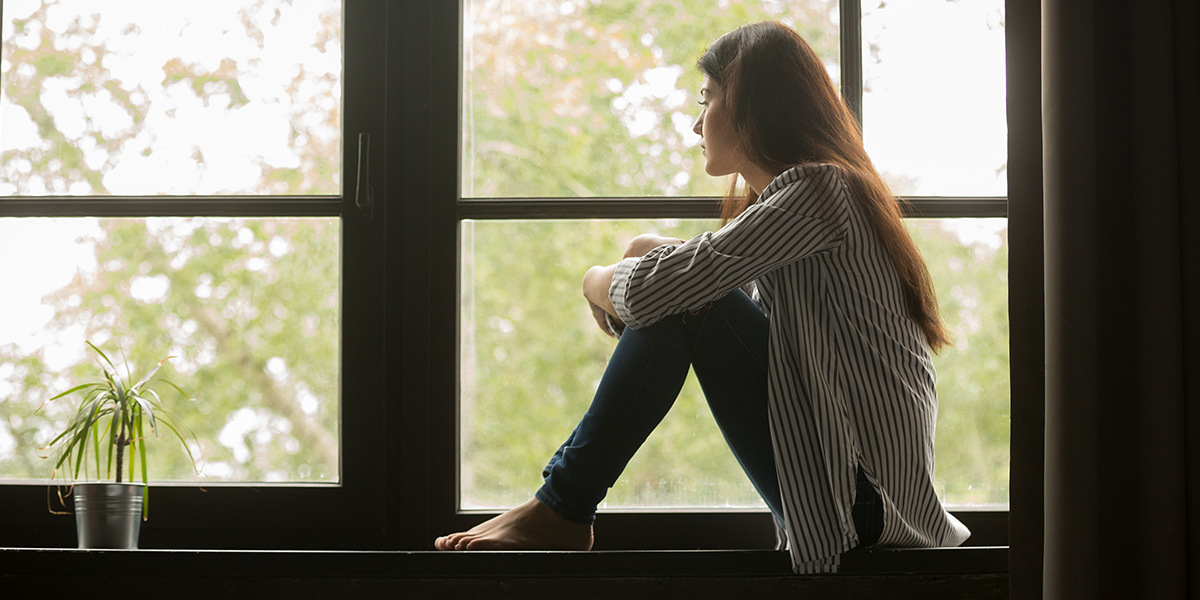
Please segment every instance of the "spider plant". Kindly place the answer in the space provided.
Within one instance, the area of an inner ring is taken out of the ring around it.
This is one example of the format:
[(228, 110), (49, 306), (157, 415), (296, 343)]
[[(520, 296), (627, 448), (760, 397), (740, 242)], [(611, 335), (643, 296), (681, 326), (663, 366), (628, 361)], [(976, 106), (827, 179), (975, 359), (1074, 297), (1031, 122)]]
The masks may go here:
[[(96, 346), (87, 341), (88, 346), (97, 354), (103, 376), (100, 380), (76, 386), (49, 399), (46, 403), (77, 393), (82, 397), (66, 428), (43, 449), (57, 447), (57, 458), (51, 480), (55, 479), (64, 468), (69, 475), (71, 488), (78, 481), (82, 470), (85, 479), (92, 475), (97, 480), (112, 478), (115, 483), (123, 482), (127, 470), (130, 483), (139, 475), (143, 485), (149, 483), (146, 460), (146, 427), (155, 438), (161, 439), (159, 427), (164, 427), (180, 441), (195, 469), (195, 459), (181, 430), (194, 440), (194, 434), (172, 414), (163, 408), (161, 396), (148, 386), (154, 381), (168, 385), (187, 398), (188, 394), (170, 381), (151, 379), (172, 356), (165, 357), (134, 384), (132, 372), (126, 363), (126, 377), (122, 377), (110, 359)], [(143, 519), (148, 508), (148, 487), (143, 490)], [(101, 464), (102, 455), (106, 456), (103, 470)], [(94, 473), (89, 473), (89, 466), (94, 466)], [(58, 495), (62, 503), (61, 489)]]

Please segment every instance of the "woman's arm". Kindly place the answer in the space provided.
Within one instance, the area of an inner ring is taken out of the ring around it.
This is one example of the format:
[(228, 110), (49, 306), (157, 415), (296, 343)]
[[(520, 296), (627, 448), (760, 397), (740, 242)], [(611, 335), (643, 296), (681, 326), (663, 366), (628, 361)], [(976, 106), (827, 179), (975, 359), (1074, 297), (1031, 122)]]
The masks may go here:
[(608, 294), (617, 264), (605, 266), (592, 266), (585, 274), (583, 281), (583, 294), (590, 303), (598, 307), (608, 314), (616, 317), (616, 313)]
[(843, 240), (849, 212), (849, 197), (840, 173), (835, 166), (810, 170), (786, 183), (764, 200), (755, 204), (715, 233), (704, 233), (678, 246), (660, 246), (643, 256), (621, 260), (613, 269), (609, 292), (611, 304), (623, 323), (636, 329), (653, 323), (666, 316), (699, 307), (781, 266), (837, 247)]
[(612, 301), (608, 296), (608, 288), (612, 287), (612, 276), (617, 270), (617, 264), (613, 264), (606, 266), (595, 266), (583, 275), (583, 297), (614, 317), (618, 316), (612, 305)]
[(605, 334), (611, 337), (618, 337), (620, 332), (624, 330), (624, 324), (617, 316), (608, 295), (607, 287), (611, 282), (616, 265), (611, 265), (607, 267), (595, 266), (589, 269), (584, 277), (583, 288), (584, 295), (588, 302), (592, 315), (598, 326)]
[[(583, 284), (583, 294), (588, 301), (594, 318), (603, 332), (614, 337), (624, 328), (624, 324), (617, 315), (609, 296), (609, 291), (617, 264), (605, 266), (594, 266), (585, 273)], [(682, 244), (683, 240), (677, 238), (665, 237), (647, 233), (634, 237), (627, 246), (623, 258), (641, 256), (662, 245)], [(618, 331), (613, 331), (614, 326)]]

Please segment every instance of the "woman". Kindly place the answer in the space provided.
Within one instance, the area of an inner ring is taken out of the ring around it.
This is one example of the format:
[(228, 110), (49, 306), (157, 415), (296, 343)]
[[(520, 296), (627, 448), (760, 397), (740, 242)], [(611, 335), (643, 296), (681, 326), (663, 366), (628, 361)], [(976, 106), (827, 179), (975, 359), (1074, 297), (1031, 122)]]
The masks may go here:
[(602, 330), (621, 338), (586, 416), (544, 469), (545, 484), (531, 500), (466, 532), (437, 538), (437, 549), (590, 549), (595, 508), (634, 453), (671, 406), (691, 366), (733, 452), (781, 526), (796, 572), (834, 572), (841, 553), (855, 547), (877, 545), (925, 547), (961, 544), (970, 532), (942, 508), (933, 486), (933, 444), (937, 402), (931, 353), (948, 343), (926, 267), (902, 224), (898, 206), (866, 155), (857, 122), (840, 97), (818, 57), (793, 29), (768, 21), (745, 26), (721, 37), (700, 57), (702, 110), (695, 124), (710, 176), (740, 175), (750, 189), (740, 196), (733, 187), (722, 206), (724, 227), (686, 241), (647, 235), (633, 239), (620, 263), (588, 270), (582, 289)]

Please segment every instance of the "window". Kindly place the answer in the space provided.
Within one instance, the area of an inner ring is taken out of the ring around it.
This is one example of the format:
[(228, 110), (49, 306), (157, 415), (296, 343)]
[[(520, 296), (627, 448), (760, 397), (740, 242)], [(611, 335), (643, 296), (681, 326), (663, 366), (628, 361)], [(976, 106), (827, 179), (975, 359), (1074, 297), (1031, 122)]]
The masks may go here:
[[(142, 544), (184, 547), (365, 546), (361, 533), (383, 519), (379, 510), (335, 511), (368, 494), (366, 473), (379, 468), (381, 436), (371, 422), (381, 413), (383, 380), (382, 291), (371, 284), (382, 268), (383, 206), (356, 206), (355, 188), (365, 188), (370, 139), (383, 148), (383, 65), (369, 59), (383, 53), (383, 6), (367, 2), (206, 1), (177, 4), (166, 12), (156, 3), (5, 0), (0, 115), (0, 257), (5, 283), (4, 325), (0, 330), (0, 503), (24, 512), (45, 502), (48, 465), (34, 454), (63, 418), (55, 403), (35, 412), (41, 402), (96, 370), (82, 343), (90, 339), (121, 363), (144, 366), (174, 354), (162, 373), (200, 398), (189, 404), (167, 393), (164, 400), (198, 435), (199, 477), (174, 444), (149, 444), (154, 503)], [(334, 525), (349, 533), (298, 542), (304, 530)], [(69, 519), (41, 521), (38, 514), (29, 525), (71, 531)], [(299, 520), (289, 504), (327, 509)], [(261, 534), (286, 528), (283, 538)]]
[[(745, 22), (775, 18), (795, 27), (816, 48), (853, 107), (860, 107), (867, 148), (890, 186), (909, 201), (910, 227), (928, 262), (956, 343), (937, 357), (940, 401), (937, 480), (943, 499), (977, 532), (973, 543), (989, 543), (982, 520), (1003, 514), (1008, 502), (1008, 372), (1006, 170), (1003, 3), (867, 2), (811, 1), (787, 3), (752, 0), (711, 3), (578, 1), (563, 2), (464, 0), (462, 7), (462, 72), (458, 203), (453, 219), (459, 246), (441, 251), (458, 253), (458, 409), (454, 424), (438, 423), (439, 430), (458, 440), (456, 473), (454, 507), (460, 514), (502, 509), (523, 501), (540, 484), (539, 469), (586, 409), (613, 344), (592, 327), (578, 295), (578, 280), (589, 265), (613, 263), (624, 241), (646, 230), (686, 238), (717, 225), (711, 215), (725, 184), (705, 175), (691, 129), (700, 77), (693, 66), (704, 43)], [(692, 378), (672, 411), (632, 462), (601, 508), (624, 513), (604, 518), (612, 529), (635, 521), (630, 511), (687, 509), (692, 523), (734, 522), (763, 506), (724, 444)]]
[[(757, 18), (791, 19), (815, 42), (872, 136), (873, 102), (887, 77), (872, 80), (872, 42), (889, 61), (888, 39), (873, 40), (870, 20), (899, 28), (885, 15), (911, 5), (962, 12), (957, 3), (889, 3), (884, 9), (837, 2), (573, 0), (569, 2), (342, 1), (341, 113), (336, 164), (299, 168), (307, 175), (323, 170), (337, 184), (318, 190), (281, 171), (273, 182), (287, 189), (202, 185), (100, 191), (50, 182), (40, 190), (0, 195), (0, 221), (13, 221), (36, 239), (0, 256), (1, 303), (11, 297), (6, 280), (39, 248), (72, 254), (62, 224), (85, 220), (152, 233), (192, 228), (230, 248), (246, 227), (270, 254), (271, 228), (324, 226), (321, 250), (291, 270), (308, 278), (336, 268), (337, 332), (321, 352), (335, 354), (336, 382), (312, 383), (315, 371), (287, 357), (294, 347), (263, 355), (266, 376), (326, 398), (323, 386), (336, 388), (337, 482), (286, 464), (284, 481), (247, 469), (242, 482), (160, 484), (142, 538), (144, 547), (428, 550), (434, 536), (468, 526), (533, 489), (541, 465), (591, 398), (588, 392), (576, 407), (554, 405), (570, 391), (547, 375), (520, 394), (544, 393), (551, 417), (494, 403), (510, 365), (549, 365), (557, 348), (517, 338), (550, 335), (530, 330), (526, 293), (549, 315), (540, 327), (580, 327), (572, 315), (580, 271), (565, 260), (558, 274), (508, 274), (519, 246), (501, 241), (518, 230), (525, 245), (544, 235), (598, 253), (571, 257), (580, 263), (605, 261), (623, 237), (649, 228), (686, 233), (710, 227), (721, 183), (704, 176), (688, 145), (697, 77), (691, 65), (703, 44), (736, 25)], [(943, 388), (940, 434), (956, 428), (970, 433), (961, 453), (939, 444), (939, 471), (961, 458), (960, 476), (943, 479), (947, 498), (964, 505), (1004, 504), (1004, 485), (977, 490), (974, 481), (1005, 481), (1008, 454), (981, 450), (986, 444), (1004, 449), (1007, 437), (1006, 355), (987, 355), (984, 348), (1007, 348), (1006, 329), (990, 311), (1006, 269), (1004, 189), (946, 186), (902, 188), (899, 183), (923, 176), (925, 166), (879, 162), (908, 198), (922, 247), (938, 246), (945, 259), (933, 265), (944, 307), (969, 334), (954, 366), (939, 365), (944, 384), (967, 366), (993, 379), (965, 374), (963, 402)], [(604, 518), (598, 547), (759, 548), (773, 541), (772, 526), (730, 462), (697, 393), (682, 398), (657, 441), (660, 455), (686, 454), (688, 463), (659, 478), (652, 452), (629, 472), (628, 496)], [(473, 11), (504, 8), (542, 18), (566, 28), (508, 29), (520, 52), (497, 52), (502, 69), (519, 70), (526, 60), (565, 78), (531, 83), (551, 96), (540, 107), (507, 98), (480, 45), (459, 43)], [(19, 518), (0, 527), (5, 546), (73, 546), (71, 519), (45, 514), (46, 486), (38, 481), (0, 484), (0, 507)], [(610, 24), (597, 32), (616, 59), (572, 61), (538, 46), (545, 40), (588, 49), (592, 39), (571, 24), (596, 15)], [(146, 315), (162, 292), (162, 279), (128, 259), (112, 273), (127, 273), (134, 307)], [(971, 543), (1004, 544), (1008, 514), (1001, 510), (959, 512), (975, 533)], [(568, 385), (587, 390), (609, 350), (587, 327), (580, 328), (582, 374)], [(512, 415), (539, 418), (538, 439), (503, 445), (515, 458), (496, 452), (496, 431), (515, 428)], [(308, 9), (282, 0), (247, 0), (235, 5), (196, 2), (209, 14)], [(167, 86), (183, 97), (232, 98), (227, 83), (195, 79)], [(532, 150), (579, 165), (592, 156), (624, 154), (637, 168), (603, 159), (590, 168), (556, 175)], [(42, 1), (3, 1), (6, 27), (43, 7)], [(361, 159), (376, 201), (370, 218), (356, 205)], [(582, 107), (607, 121), (571, 130)], [(9, 127), (7, 107), (0, 111), (0, 145), (8, 152)], [(519, 473), (526, 483), (496, 485), (495, 473)], [(268, 451), (286, 450), (282, 434), (267, 431)], [(964, 77), (952, 63), (930, 85)], [(282, 323), (307, 326), (288, 303)], [(237, 429), (250, 453), (258, 430)], [(990, 16), (972, 23), (993, 33), (999, 22)], [(189, 143), (176, 160), (199, 165)], [(516, 122), (528, 141), (497, 128)], [(938, 19), (936, 30), (913, 35), (936, 36), (953, 29)], [(226, 159), (201, 150), (206, 166)], [(3, 387), (17, 367), (0, 367)], [(108, 11), (92, 1), (84, 17)], [(229, 30), (246, 38), (240, 16)], [(227, 446), (225, 462), (234, 468), (236, 450)], [(83, 248), (81, 261), (95, 260), (95, 248)], [(558, 418), (561, 434), (540, 424)], [(571, 74), (582, 73), (604, 73), (589, 82)], [(0, 174), (19, 167), (6, 156)], [(978, 163), (997, 170), (989, 153)], [(569, 137), (596, 134), (583, 145)], [(111, 126), (99, 114), (90, 126)], [(9, 442), (0, 433), (0, 461)], [(203, 72), (222, 71), (219, 59)], [(964, 155), (974, 148), (954, 140)], [(508, 123), (489, 113), (499, 107)], [(961, 97), (954, 104), (982, 106)]]

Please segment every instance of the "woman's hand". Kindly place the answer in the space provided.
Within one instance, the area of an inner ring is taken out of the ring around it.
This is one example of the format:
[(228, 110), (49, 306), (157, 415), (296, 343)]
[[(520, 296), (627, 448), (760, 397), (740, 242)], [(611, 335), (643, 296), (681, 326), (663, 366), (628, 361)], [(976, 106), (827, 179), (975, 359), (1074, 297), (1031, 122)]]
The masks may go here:
[(609, 326), (606, 315), (610, 316), (614, 324), (622, 330), (624, 325), (616, 314), (615, 309), (608, 295), (616, 265), (614, 264), (606, 267), (596, 266), (589, 269), (583, 278), (583, 294), (588, 302), (594, 318), (602, 331), (611, 336), (616, 337), (616, 333)]
[(660, 236), (653, 234), (645, 233), (635, 237), (627, 244), (623, 258), (638, 257), (643, 256), (652, 250), (662, 245), (675, 245), (682, 244), (684, 241), (678, 238)]
[[(594, 303), (589, 300), (588, 303), (593, 317), (601, 331), (611, 337), (617, 338), (620, 331), (623, 331), (624, 325), (619, 318), (608, 315), (604, 310)], [(618, 328), (618, 331), (613, 331), (610, 325), (610, 318), (613, 324)]]

